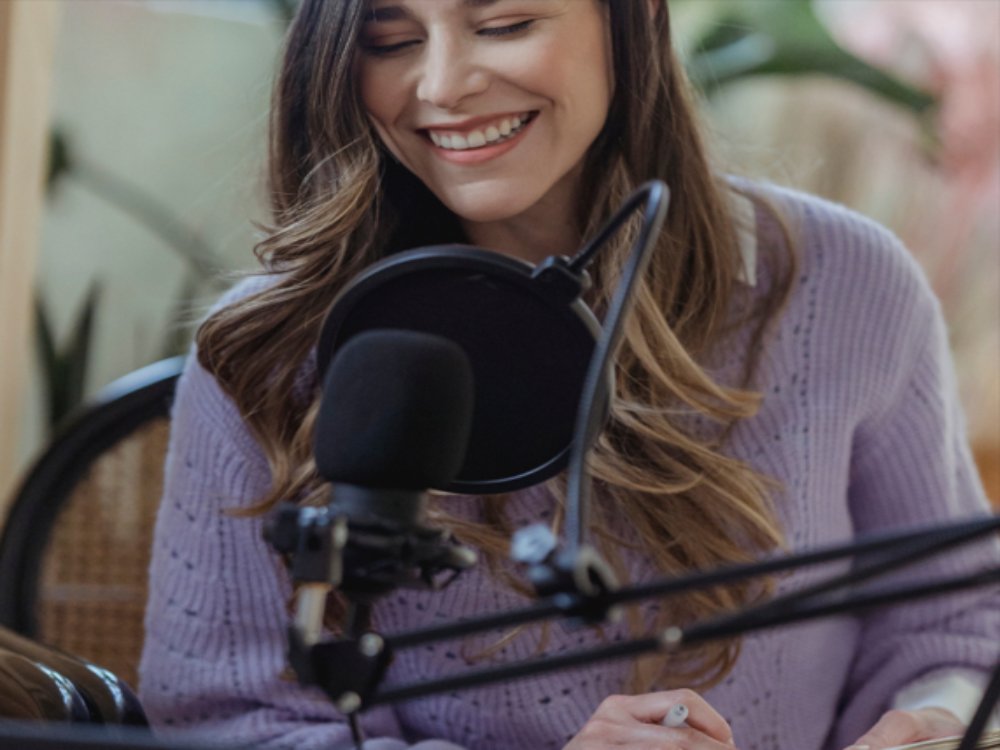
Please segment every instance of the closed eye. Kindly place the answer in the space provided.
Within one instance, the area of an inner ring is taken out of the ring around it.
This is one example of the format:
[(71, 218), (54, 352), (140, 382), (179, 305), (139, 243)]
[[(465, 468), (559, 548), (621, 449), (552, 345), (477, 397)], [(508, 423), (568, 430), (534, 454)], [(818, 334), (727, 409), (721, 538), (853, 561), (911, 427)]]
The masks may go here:
[(419, 38), (390, 44), (378, 44), (370, 42), (363, 43), (362, 47), (365, 52), (378, 56), (386, 56), (403, 50), (420, 43)]
[[(365, 52), (378, 56), (388, 56), (419, 44), (422, 41), (418, 38), (387, 44), (379, 44), (375, 42), (363, 42), (362, 46)], [(480, 28), (476, 33), (481, 36), (490, 37), (502, 37), (517, 34), (526, 30), (533, 25), (536, 19), (527, 19), (519, 22), (502, 26)]]
[(480, 36), (499, 37), (517, 33), (528, 29), (534, 23), (535, 19), (528, 19), (512, 24), (503, 26), (491, 27), (484, 27), (477, 32)]

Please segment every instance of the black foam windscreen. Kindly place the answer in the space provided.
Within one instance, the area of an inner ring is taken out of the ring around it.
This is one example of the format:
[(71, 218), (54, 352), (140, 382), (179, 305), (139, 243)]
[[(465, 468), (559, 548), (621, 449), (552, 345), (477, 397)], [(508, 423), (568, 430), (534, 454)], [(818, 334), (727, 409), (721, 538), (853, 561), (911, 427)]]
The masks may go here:
[(422, 490), (447, 485), (459, 471), (467, 444), (471, 419), (474, 387), (471, 367), (463, 350), (450, 340), (425, 333), (402, 330), (372, 330), (355, 335), (335, 354), (324, 375), (323, 392), (316, 424), (314, 450), (319, 474), (329, 481), (379, 489)]
[(583, 382), (601, 326), (581, 300), (568, 296), (534, 275), (534, 266), (498, 253), (466, 246), (438, 246), (399, 253), (370, 267), (344, 289), (334, 302), (320, 336), (318, 359), (321, 370), (344, 344), (366, 330), (389, 328), (424, 332), (453, 341), (465, 352), (473, 370), (475, 395), (470, 436), (463, 465), (452, 482), (431, 487), (456, 492), (483, 493), (507, 491), (534, 484), (555, 475), (567, 464)]

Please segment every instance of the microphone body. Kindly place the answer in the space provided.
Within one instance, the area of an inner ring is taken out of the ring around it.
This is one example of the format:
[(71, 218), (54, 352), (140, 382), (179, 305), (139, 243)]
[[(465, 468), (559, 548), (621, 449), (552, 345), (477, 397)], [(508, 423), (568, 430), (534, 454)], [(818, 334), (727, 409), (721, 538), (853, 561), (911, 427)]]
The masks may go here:
[(378, 330), (358, 334), (339, 351), (326, 372), (313, 444), (318, 474), (332, 483), (330, 503), (321, 507), (281, 506), (267, 529), (268, 540), (280, 551), (293, 556), (292, 573), (297, 582), (309, 585), (314, 600), (336, 587), (355, 603), (367, 604), (397, 586), (433, 587), (438, 573), (465, 569), (475, 562), (475, 553), (456, 544), (449, 532), (425, 526), (426, 489), (449, 482), (461, 465), (469, 430), (473, 387), (469, 362), (459, 346), (440, 337), (410, 331)]
[(388, 490), (340, 483), (333, 485), (329, 512), (335, 516), (347, 520), (347, 535), (342, 551), (337, 589), (352, 603), (369, 605), (382, 596), (399, 587), (422, 588), (440, 587), (435, 578), (444, 571), (458, 572), (475, 564), (476, 556), (472, 550), (459, 546), (448, 532), (425, 525), (426, 493), (412, 490)]
[[(323, 377), (322, 396), (316, 424), (314, 452), (318, 474), (332, 483), (389, 491), (408, 490), (419, 492), (448, 483), (461, 467), (470, 430), (474, 380), (468, 358), (459, 346), (439, 336), (408, 330), (379, 329), (356, 334), (333, 356)], [(362, 510), (355, 502), (350, 507)]]
[[(426, 488), (450, 481), (461, 465), (469, 430), (473, 384), (468, 359), (457, 345), (441, 337), (401, 330), (373, 330), (354, 337), (337, 354), (325, 375), (313, 449), (318, 473), (332, 484), (330, 503), (317, 507), (284, 503), (271, 518), (264, 533), (274, 548), (291, 557), (292, 576), (299, 588), (295, 620), (289, 631), (289, 662), (303, 683), (320, 685), (344, 713), (355, 712), (383, 675), (392, 658), (379, 636), (370, 633), (354, 639), (366, 625), (370, 608), (375, 599), (398, 587), (440, 588), (477, 561), (473, 550), (460, 546), (447, 531), (425, 526)], [(323, 640), (323, 624), (328, 594), (336, 587), (351, 604), (348, 638)], [(444, 571), (452, 573), (447, 581), (438, 580)]]

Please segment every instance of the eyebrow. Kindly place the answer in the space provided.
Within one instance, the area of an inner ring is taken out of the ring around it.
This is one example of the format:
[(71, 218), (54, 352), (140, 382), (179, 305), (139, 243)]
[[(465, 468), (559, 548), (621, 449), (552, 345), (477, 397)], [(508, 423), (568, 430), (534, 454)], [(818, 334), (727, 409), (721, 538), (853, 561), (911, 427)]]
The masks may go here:
[[(404, 7), (392, 5), (394, 6), (384, 6), (371, 9), (364, 20), (367, 22), (385, 22), (409, 18), (411, 13)], [(462, 6), (468, 8), (481, 8), (491, 6), (501, 1), (499, 0), (462, 0)]]

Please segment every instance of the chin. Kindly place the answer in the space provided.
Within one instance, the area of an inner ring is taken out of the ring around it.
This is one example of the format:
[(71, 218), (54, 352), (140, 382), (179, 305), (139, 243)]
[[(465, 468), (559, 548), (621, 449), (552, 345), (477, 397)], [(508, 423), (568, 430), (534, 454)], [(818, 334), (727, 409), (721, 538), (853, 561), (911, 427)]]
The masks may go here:
[(522, 191), (483, 191), (469, 189), (440, 197), (443, 203), (462, 220), (477, 223), (486, 223), (502, 221), (514, 218), (529, 209), (537, 200), (532, 196), (528, 196)]

